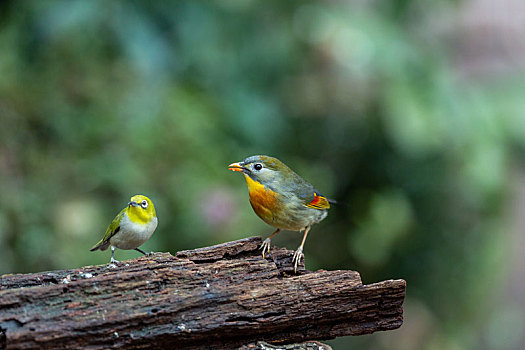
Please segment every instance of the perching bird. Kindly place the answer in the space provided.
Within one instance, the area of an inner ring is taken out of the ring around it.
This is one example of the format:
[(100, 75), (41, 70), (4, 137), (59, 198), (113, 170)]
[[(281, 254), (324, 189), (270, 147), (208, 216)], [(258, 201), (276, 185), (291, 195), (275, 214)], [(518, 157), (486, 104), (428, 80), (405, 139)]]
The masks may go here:
[(321, 221), (327, 216), (327, 211), (330, 207), (330, 202), (335, 202), (322, 195), (309, 183), (303, 179), (282, 162), (275, 158), (262, 155), (247, 157), (243, 162), (229, 164), (228, 169), (234, 171), (242, 172), (247, 182), (251, 206), (257, 215), (264, 221), (277, 229), (265, 240), (261, 246), (263, 256), (270, 251), (271, 240), (281, 229), (293, 231), (304, 231), (302, 242), (294, 254), (292, 260), (296, 273), (299, 260), (304, 257), (303, 248), (307, 235), (312, 225)]
[(90, 249), (91, 252), (99, 249), (104, 251), (111, 245), (111, 263), (118, 262), (114, 257), (115, 248), (124, 249), (134, 249), (145, 255), (148, 255), (138, 247), (147, 241), (151, 236), (157, 227), (158, 221), (153, 203), (148, 197), (141, 195), (136, 195), (131, 197), (130, 201), (126, 207), (120, 211), (108, 227), (104, 236), (97, 244)]

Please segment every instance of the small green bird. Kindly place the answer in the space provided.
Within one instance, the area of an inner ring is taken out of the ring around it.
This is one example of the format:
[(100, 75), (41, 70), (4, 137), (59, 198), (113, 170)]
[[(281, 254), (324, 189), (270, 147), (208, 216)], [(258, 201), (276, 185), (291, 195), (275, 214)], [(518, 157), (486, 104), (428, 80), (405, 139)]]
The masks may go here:
[(321, 221), (327, 216), (327, 211), (330, 207), (330, 202), (336, 203), (322, 195), (311, 185), (278, 159), (262, 155), (247, 157), (243, 162), (229, 164), (228, 169), (234, 171), (242, 172), (246, 180), (249, 191), (250, 204), (257, 215), (268, 224), (277, 229), (265, 240), (261, 246), (263, 258), (265, 253), (269, 253), (271, 240), (281, 229), (304, 232), (302, 242), (294, 254), (292, 260), (296, 273), (299, 260), (304, 257), (303, 248), (308, 233), (312, 225)]
[(97, 244), (90, 249), (90, 251), (100, 250), (105, 251), (111, 244), (111, 263), (118, 262), (114, 257), (115, 248), (124, 249), (134, 249), (145, 255), (148, 255), (138, 247), (147, 241), (151, 236), (157, 227), (158, 221), (153, 203), (149, 198), (143, 195), (134, 195), (130, 200), (127, 206), (119, 212), (108, 227), (104, 236)]

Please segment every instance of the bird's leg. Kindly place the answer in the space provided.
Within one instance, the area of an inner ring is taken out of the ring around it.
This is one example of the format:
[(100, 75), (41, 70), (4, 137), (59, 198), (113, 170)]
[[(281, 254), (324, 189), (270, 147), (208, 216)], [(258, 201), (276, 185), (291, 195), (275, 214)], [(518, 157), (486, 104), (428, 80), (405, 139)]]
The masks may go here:
[(137, 247), (136, 249), (135, 247), (135, 250), (141, 253), (146, 256), (148, 256), (152, 253), (147, 253)]
[(308, 232), (309, 232), (310, 226), (307, 226), (304, 231), (302, 242), (301, 244), (295, 252), (292, 259), (292, 263), (294, 263), (294, 274), (295, 272), (296, 274), (298, 265), (302, 257), (303, 258), (304, 258), (303, 249)]
[(115, 247), (113, 246), (111, 246), (111, 258), (110, 263), (118, 263), (119, 261), (114, 259), (114, 255)]
[(260, 247), (260, 248), (262, 251), (262, 256), (264, 260), (265, 254), (265, 253), (269, 253), (270, 250), (271, 240), (276, 234), (280, 232), (280, 228), (277, 228), (269, 237), (264, 240)]

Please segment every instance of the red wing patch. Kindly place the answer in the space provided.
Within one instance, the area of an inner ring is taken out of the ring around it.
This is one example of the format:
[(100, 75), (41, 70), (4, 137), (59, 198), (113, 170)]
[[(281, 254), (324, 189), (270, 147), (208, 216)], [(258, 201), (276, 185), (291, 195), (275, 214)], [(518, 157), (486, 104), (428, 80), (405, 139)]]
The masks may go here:
[(307, 207), (315, 209), (329, 209), (330, 205), (326, 197), (323, 196), (315, 192), (314, 191), (314, 196), (313, 200), (309, 203), (304, 205)]

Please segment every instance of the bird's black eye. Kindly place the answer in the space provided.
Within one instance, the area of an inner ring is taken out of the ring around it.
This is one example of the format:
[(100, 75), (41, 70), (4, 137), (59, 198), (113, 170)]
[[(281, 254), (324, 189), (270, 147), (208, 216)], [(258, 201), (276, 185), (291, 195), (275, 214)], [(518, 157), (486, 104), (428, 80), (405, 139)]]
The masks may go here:
[(262, 169), (263, 167), (263, 165), (259, 163), (257, 163), (254, 165), (254, 169), (258, 171)]
[(141, 205), (143, 208), (147, 208), (148, 204), (149, 203), (145, 200), (144, 199), (141, 203)]

